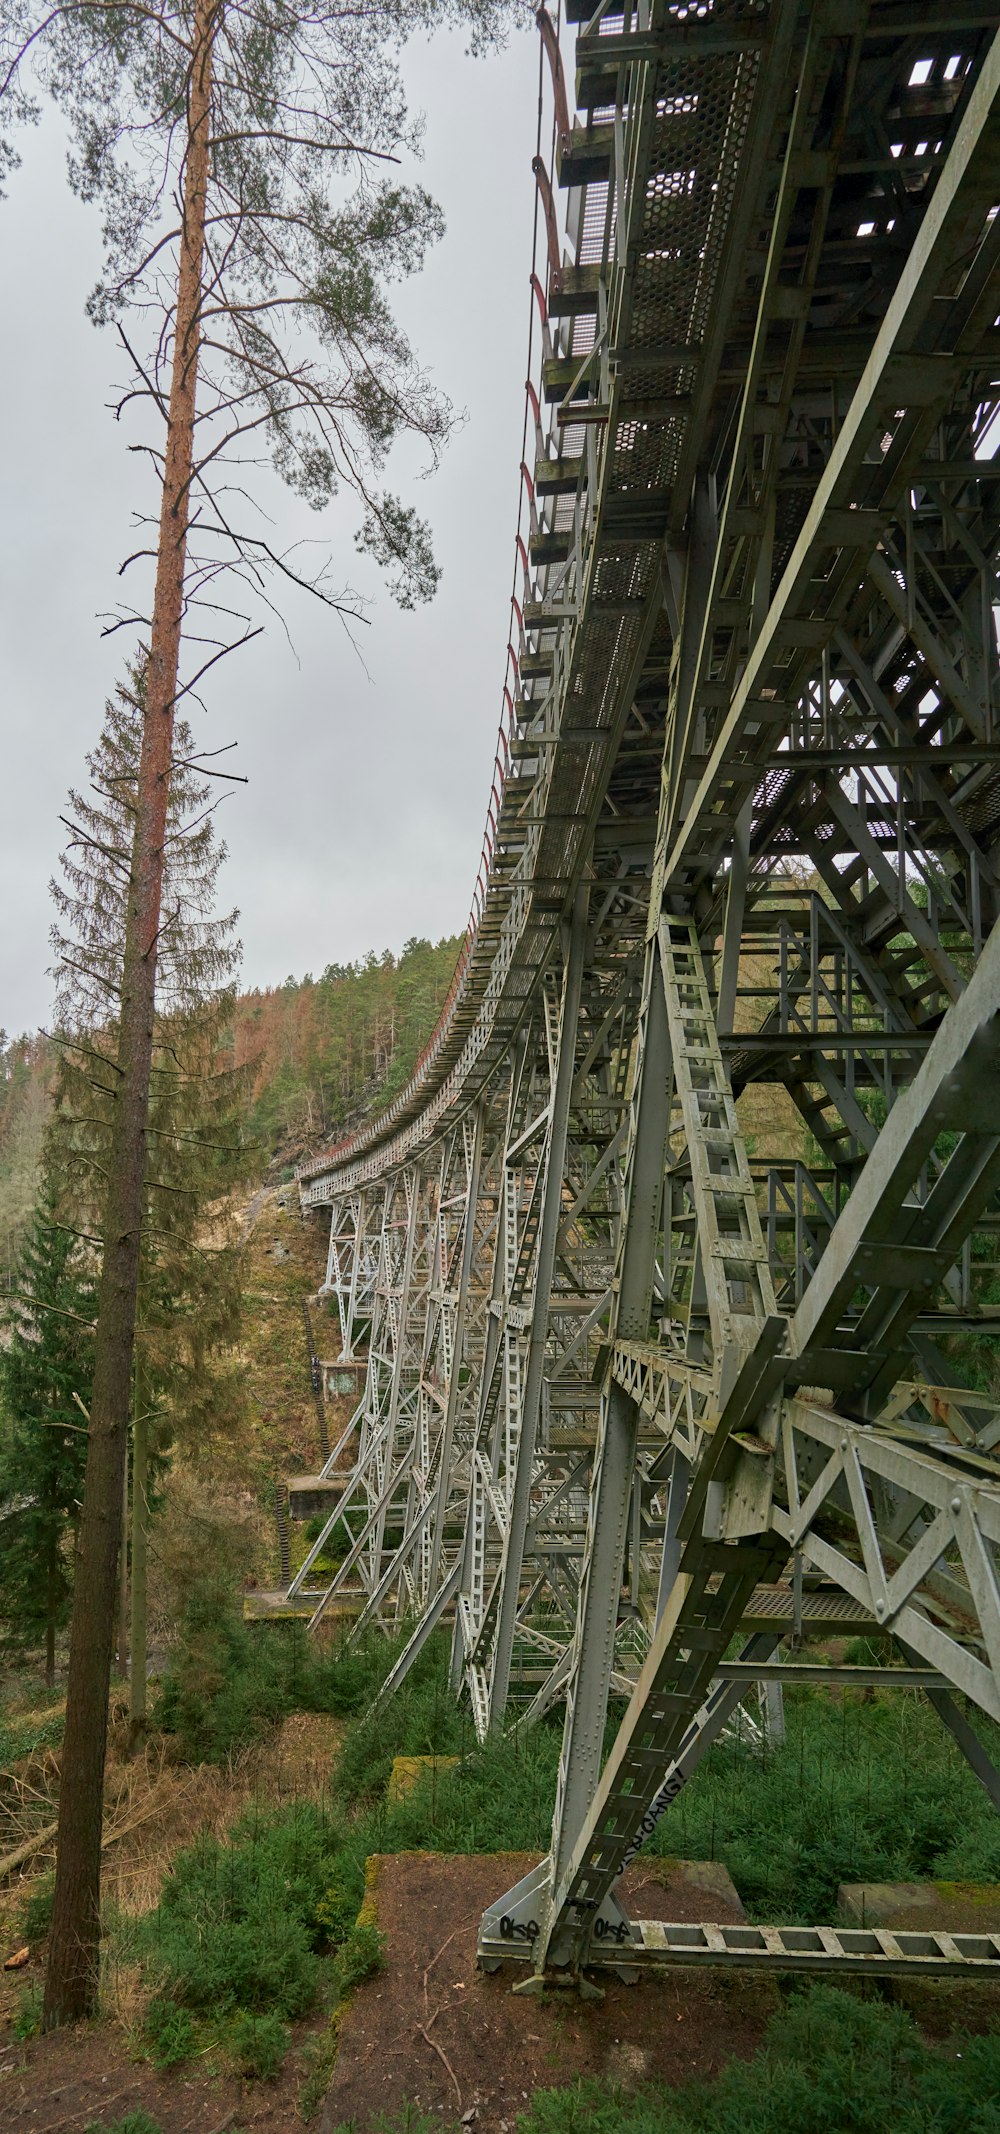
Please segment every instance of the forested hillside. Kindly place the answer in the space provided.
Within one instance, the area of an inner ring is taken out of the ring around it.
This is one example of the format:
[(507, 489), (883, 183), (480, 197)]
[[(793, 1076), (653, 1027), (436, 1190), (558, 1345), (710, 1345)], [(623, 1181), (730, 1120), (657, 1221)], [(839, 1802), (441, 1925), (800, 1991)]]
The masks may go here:
[[(319, 979), (290, 977), (280, 986), (239, 995), (232, 1034), (232, 1065), (247, 1069), (250, 1091), (246, 1135), (260, 1146), (262, 1168), (276, 1156), (289, 1165), (341, 1132), (359, 1111), (381, 1107), (405, 1084), (432, 1030), (450, 985), (461, 937), (448, 937), (435, 944), (413, 937), (398, 956), (387, 950), (350, 965), (331, 964)], [(50, 1107), (56, 1055), (43, 1034), (10, 1038), (0, 1031), (0, 1284), (7, 1285), (37, 1197), (43, 1134)]]
[(460, 937), (448, 937), (435, 944), (413, 937), (397, 959), (389, 950), (352, 965), (329, 965), (320, 978), (288, 979), (283, 986), (240, 996), (234, 1033), (235, 1065), (255, 1061), (250, 1122), (270, 1154), (288, 1148), (289, 1157), (341, 1132), (359, 1108), (384, 1106), (405, 1084), (432, 1031), (449, 988), (461, 944)]

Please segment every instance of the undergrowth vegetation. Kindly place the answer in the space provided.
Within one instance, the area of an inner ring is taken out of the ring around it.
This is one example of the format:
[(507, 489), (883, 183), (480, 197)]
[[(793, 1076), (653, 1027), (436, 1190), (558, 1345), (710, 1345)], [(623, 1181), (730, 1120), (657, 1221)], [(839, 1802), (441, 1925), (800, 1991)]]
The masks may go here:
[(380, 1951), (372, 1930), (355, 1924), (364, 1885), (364, 1864), (345, 1826), (311, 1801), (298, 1801), (283, 1809), (245, 1816), (224, 1841), (207, 1835), (179, 1855), (163, 1886), (158, 1906), (141, 1925), (140, 1945), (146, 1978), (155, 1990), (146, 2014), (145, 2043), (150, 2057), (161, 2067), (179, 2064), (207, 2043), (225, 2045), (248, 2075), (269, 2076), (279, 2072), (288, 2042), (286, 2024), (311, 2012), (325, 1990), (335, 1995), (377, 1966)]
[[(360, 1860), (369, 1852), (422, 1848), (437, 1851), (544, 1850), (548, 1845), (561, 1735), (561, 1712), (481, 1748), (466, 1709), (448, 1691), (448, 1635), (431, 1638), (390, 1703), (371, 1718), (366, 1713), (406, 1635), (318, 1647), (296, 1623), (254, 1627), (201, 1603), (193, 1611), (184, 1652), (163, 1688), (158, 1715), (185, 1760), (221, 1760), (292, 1709), (330, 1711), (349, 1721), (330, 1783)], [(1000, 1819), (935, 1715), (916, 1693), (832, 1696), (818, 1688), (787, 1691), (785, 1744), (761, 1749), (738, 1737), (717, 1743), (656, 1830), (647, 1848), (652, 1855), (725, 1860), (751, 1916), (764, 1921), (832, 1918), (840, 1882), (923, 1878), (1000, 1881)], [(451, 1769), (435, 1763), (398, 1805), (386, 1802), (392, 1762), (398, 1756), (458, 1759)], [(983, 1740), (1000, 1761), (1000, 1732), (977, 1718)]]
[[(801, 1689), (786, 1695), (786, 1743), (763, 1753), (737, 1743), (719, 1743), (653, 1835), (652, 1852), (724, 1860), (752, 1917), (765, 1920), (833, 1918), (839, 1883), (921, 1879), (1000, 1881), (1000, 1822), (991, 1803), (930, 1708), (914, 1693), (892, 1692), (868, 1704), (855, 1695), (835, 1701), (821, 1690)], [(982, 1721), (981, 1730), (995, 1758), (1000, 1748), (998, 1731)]]
[[(717, 1743), (659, 1825), (647, 1849), (653, 1856), (724, 1859), (752, 1918), (764, 1920), (832, 1919), (840, 1882), (923, 1879), (1000, 1881), (1000, 1819), (935, 1715), (917, 1694), (893, 1692), (871, 1700), (803, 1688), (786, 1693), (786, 1741), (763, 1749), (736, 1738)], [(334, 1782), (346, 1807), (367, 1812), (368, 1850), (423, 1848), (438, 1851), (543, 1850), (548, 1846), (561, 1734), (561, 1714), (479, 1748), (467, 1717), (448, 1694), (446, 1641), (429, 1646), (387, 1710), (348, 1727)], [(394, 1755), (458, 1756), (454, 1769), (431, 1768), (404, 1801), (390, 1809), (385, 1805), (386, 1783)], [(993, 1756), (1000, 1755), (998, 1730), (976, 1720)]]
[(390, 1664), (384, 1639), (379, 1640), (379, 1651), (325, 1650), (308, 1637), (302, 1622), (247, 1623), (237, 1614), (230, 1597), (209, 1582), (196, 1588), (186, 1610), (178, 1652), (162, 1682), (154, 1711), (154, 1722), (173, 1742), (177, 1760), (192, 1763), (226, 1763), (235, 1753), (266, 1734), (278, 1721), (296, 1711), (322, 1711), (346, 1716), (362, 1709)]
[[(750, 2061), (731, 2060), (712, 2081), (628, 2092), (595, 2079), (536, 2092), (528, 2110), (517, 2117), (515, 2134), (886, 2134), (1000, 2134), (1000, 2038), (955, 2036), (943, 2050), (927, 2045), (911, 2017), (900, 2009), (823, 1984), (812, 1984), (791, 1998), (772, 2021), (764, 2046)], [(406, 2107), (401, 2115), (375, 2119), (370, 2134), (432, 2134), (442, 2121)], [(354, 2134), (343, 2124), (330, 2134)]]
[(65, 1722), (65, 1711), (60, 1708), (46, 1713), (21, 1713), (0, 1711), (0, 1773), (50, 1747), (58, 1747), (62, 1740)]
[[(429, 1639), (394, 1698), (372, 1717), (370, 1706), (405, 1637), (310, 1642), (300, 1624), (246, 1625), (210, 1589), (194, 1595), (178, 1654), (162, 1686), (156, 1716), (179, 1761), (226, 1763), (293, 1711), (331, 1712), (345, 1724), (323, 1797), (250, 1810), (223, 1839), (206, 1833), (175, 1858), (152, 1913), (115, 1924), (120, 1961), (139, 1966), (145, 1987), (141, 2049), (164, 2070), (218, 2049), (247, 2075), (272, 2077), (284, 2063), (292, 2025), (319, 2008), (331, 2010), (382, 1962), (381, 1936), (360, 1912), (368, 1856), (414, 1848), (440, 1852), (543, 1851), (548, 1844), (561, 1736), (560, 1712), (481, 1747), (448, 1686), (449, 1634)], [(653, 1855), (725, 1860), (752, 1918), (832, 1919), (840, 1882), (916, 1879), (1000, 1881), (1000, 1825), (989, 1801), (931, 1710), (914, 1693), (845, 1694), (801, 1687), (786, 1692), (786, 1740), (762, 1749), (736, 1737), (717, 1743), (661, 1822), (648, 1847)], [(936, 2054), (897, 2010), (821, 1987), (793, 1998), (751, 2068), (734, 2062), (711, 2087), (624, 2099), (601, 2087), (539, 2093), (520, 2125), (527, 2134), (801, 2134), (825, 2127), (1000, 2134), (1000, 2046), (988, 2040)], [(308, 2043), (302, 2104), (315, 2108), (325, 2090), (336, 2049), (336, 2022)], [(19, 1923), (33, 1947), (44, 1937), (50, 1888), (39, 1878)], [(429, 1759), (408, 1793), (389, 1802), (389, 1776), (396, 1757)], [(39, 2012), (26, 1992), (14, 2034), (30, 2035)], [(983, 1740), (997, 1758), (996, 1730), (977, 1718)]]

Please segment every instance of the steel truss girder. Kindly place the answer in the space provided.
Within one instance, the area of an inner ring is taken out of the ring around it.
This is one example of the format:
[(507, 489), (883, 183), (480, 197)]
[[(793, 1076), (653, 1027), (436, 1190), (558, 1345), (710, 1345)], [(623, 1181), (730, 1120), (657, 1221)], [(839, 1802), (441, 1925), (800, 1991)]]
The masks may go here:
[[(618, 892), (606, 883), (590, 924), (585, 894), (542, 1002), (542, 1010), (465, 1128), (463, 1175), (457, 1182), (444, 1158), (433, 1195), (414, 1165), (381, 1186), (381, 1263), (390, 1275), (375, 1283), (367, 1388), (356, 1419), (356, 1459), (328, 1530), (347, 1513), (361, 1528), (313, 1615), (316, 1622), (337, 1598), (362, 1604), (358, 1627), (389, 1606), (391, 1620), (418, 1613), (416, 1638), (392, 1674), (396, 1683), (444, 1608), (455, 1608), (457, 1678), (467, 1682), (479, 1731), (501, 1724), (511, 1681), (523, 1705), (525, 1674), (550, 1669), (571, 1637), (588, 1483), (593, 1361), (609, 1305), (612, 1227), (616, 1219), (625, 1082), (634, 1029), (640, 964), (634, 953), (623, 958)], [(414, 1219), (412, 1280), (404, 1301), (399, 1243), (401, 1194)], [(400, 1355), (420, 1350), (420, 1399), (435, 1380), (431, 1412), (416, 1409)], [(425, 1273), (436, 1254), (451, 1270), (439, 1297)], [(520, 1548), (522, 1576), (507, 1571), (514, 1547)], [(440, 1239), (446, 1213), (454, 1226), (447, 1247)], [(415, 1564), (420, 1549), (428, 1557), (422, 1579)], [(606, 956), (609, 912), (614, 952)], [(385, 1452), (395, 1432), (397, 1455)]]
[[(570, 264), (551, 283), (543, 352), (551, 391), (579, 397), (542, 433), (515, 723), (484, 918), (428, 1066), (387, 1119), (302, 1180), (306, 1204), (332, 1202), (329, 1290), (339, 1298), (344, 1354), (369, 1324), (368, 1373), (345, 1496), (357, 1532), (334, 1586), (386, 1627), (410, 1615), (416, 1628), (383, 1693), (389, 1695), (434, 1627), (452, 1619), (455, 1686), (469, 1696), (478, 1733), (567, 1702), (551, 1856), (507, 1903), (505, 1953), (572, 1968), (629, 1944), (628, 1962), (674, 1961), (679, 1944), (631, 1933), (613, 1893), (623, 1862), (746, 1688), (716, 1678), (726, 1639), (746, 1619), (809, 1623), (810, 1578), (863, 1622), (895, 1631), (974, 1769), (975, 1739), (943, 1683), (997, 1713), (1000, 1406), (962, 1386), (950, 1334), (988, 1335), (998, 1209), (995, 999), (1000, 998), (1000, 681), (993, 613), (1000, 542), (995, 323), (1000, 314), (1000, 219), (992, 216), (1000, 134), (1000, 12), (922, 9), (912, 37), (880, 8), (775, 6), (682, 53), (673, 16), (655, 0), (649, 23), (615, 38), (618, 111), (609, 178), (570, 192)], [(740, 1950), (707, 1932), (697, 1960), (884, 1964), (894, 1953), (805, 1928), (798, 1952), (753, 1930)], [(621, 1735), (601, 1774), (609, 1694), (631, 1699)], [(571, 936), (583, 880), (588, 922), (576, 1005)], [(597, 308), (574, 312), (577, 275)]]
[[(607, 1944), (634, 1943), (612, 1892), (678, 1746), (759, 1580), (775, 1577), (790, 1555), (836, 1583), (993, 1716), (998, 1712), (996, 1531), (1000, 1472), (956, 1473), (954, 1454), (876, 1425), (914, 1353), (920, 1311), (956, 1279), (956, 1263), (1000, 1183), (996, 1074), (1000, 935), (984, 944), (983, 914), (996, 881), (993, 858), (933, 768), (932, 739), (964, 730), (974, 746), (992, 729), (996, 654), (989, 594), (976, 652), (967, 603), (927, 615), (927, 585), (943, 583), (936, 557), (920, 570), (908, 480), (984, 361), (983, 329), (997, 313), (999, 252), (988, 216), (995, 181), (1000, 37), (986, 57), (854, 398), (844, 409), (798, 535), (765, 599), (754, 581), (742, 667), (723, 694), (717, 640), (731, 519), (723, 509), (705, 599), (688, 589), (679, 608), (647, 933), (663, 962), (683, 1122), (663, 1175), (660, 1340), (647, 1325), (624, 1325), (627, 1282), (622, 1274), (601, 1423), (550, 1860), (483, 1919), (481, 1954), (496, 1957), (498, 1918), (536, 1970), (588, 1962)], [(765, 871), (789, 822), (811, 822), (830, 899), (846, 915), (833, 971), (816, 916), (764, 1031), (800, 1047), (802, 1087), (817, 1081), (849, 1157), (788, 1325), (756, 1282), (762, 1244), (733, 1227), (733, 1211), (757, 1205), (724, 1073), (709, 989), (697, 965), (698, 938), (713, 940), (727, 892), (719, 1003), (733, 1017), (748, 915), (766, 904)], [(675, 1532), (662, 1613), (615, 1746), (599, 1780), (595, 1773), (612, 1672), (601, 1612), (621, 1578), (627, 1496), (636, 1467), (639, 1415), (661, 1418), (665, 1459), (691, 1483)], [(850, 710), (897, 745), (907, 732), (894, 704), (912, 702), (929, 761), (852, 794)], [(723, 1244), (704, 1176), (711, 1140), (691, 1099), (692, 1071), (715, 1081), (713, 1121), (725, 1119), (730, 1235)], [(867, 1074), (881, 1021), (888, 1120), (881, 1132), (832, 1064), (853, 1026)], [(699, 1022), (685, 1021), (670, 959), (687, 932)], [(841, 762), (810, 773), (807, 731), (814, 712), (824, 743), (843, 731)], [(742, 1270), (752, 1340), (736, 1344), (727, 1280)], [(768, 787), (758, 766), (792, 728), (788, 770)], [(995, 515), (987, 542), (963, 542), (974, 564), (998, 553)], [(973, 265), (956, 288), (952, 270), (957, 230)], [(688, 565), (704, 535), (694, 492)], [(669, 1115), (658, 1065), (648, 1102)], [(828, 1537), (833, 1507), (847, 1530), (840, 1545)], [(915, 1076), (910, 1031), (928, 1046)], [(733, 831), (752, 821), (744, 862)], [(640, 1118), (648, 1067), (639, 1042)], [(752, 359), (743, 409), (754, 402)], [(873, 592), (890, 620), (876, 625)], [(625, 1180), (637, 1164), (633, 1133)], [(890, 699), (882, 677), (901, 676)]]

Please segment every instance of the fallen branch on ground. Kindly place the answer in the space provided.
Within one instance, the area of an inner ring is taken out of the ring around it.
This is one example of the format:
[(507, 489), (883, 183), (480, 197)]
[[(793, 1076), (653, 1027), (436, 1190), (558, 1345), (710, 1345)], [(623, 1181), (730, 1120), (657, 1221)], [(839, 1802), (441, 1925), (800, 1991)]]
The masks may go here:
[[(454, 2086), (460, 2112), (462, 2105), (462, 2096), (458, 2082), (450, 2062), (442, 2047), (429, 2036), (428, 2029), (416, 2022), (415, 2027), (442, 2062)], [(431, 2019), (432, 2023), (441, 2011), (439, 2008)]]
[[(0, 1882), (28, 1860), (54, 1838), (59, 1824), (53, 1821), (35, 1832), (11, 1852), (0, 1858)], [(140, 1811), (118, 1826), (112, 1825), (102, 1835), (102, 1850), (129, 1834), (156, 1813), (163, 1803), (158, 1793), (151, 1796)], [(182, 1798), (184, 1794), (177, 1794), (174, 1799)], [(184, 1792), (192, 1790), (190, 1785)]]

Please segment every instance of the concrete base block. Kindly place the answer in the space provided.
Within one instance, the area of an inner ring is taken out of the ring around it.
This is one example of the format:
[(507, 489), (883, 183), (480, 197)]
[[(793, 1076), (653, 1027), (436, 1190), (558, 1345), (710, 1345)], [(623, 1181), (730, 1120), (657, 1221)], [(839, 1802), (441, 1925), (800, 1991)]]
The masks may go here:
[(291, 1477), (287, 1483), (290, 1516), (299, 1521), (316, 1517), (327, 1518), (343, 1494), (347, 1479), (346, 1475), (328, 1478), (317, 1475)]
[[(744, 1921), (747, 1915), (729, 1871), (723, 1862), (640, 1855), (628, 1873), (632, 1891), (623, 1901), (630, 1916), (651, 1916), (678, 1920), (710, 1920), (731, 1923)], [(662, 1885), (667, 1897), (667, 1908), (651, 1907), (649, 1897), (654, 1885)]]
[(419, 1755), (415, 1756), (399, 1756), (394, 1759), (388, 1785), (387, 1798), (389, 1807), (400, 1805), (427, 1774), (443, 1772), (457, 1765), (462, 1760), (456, 1756)]

